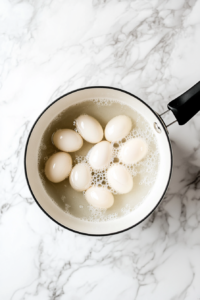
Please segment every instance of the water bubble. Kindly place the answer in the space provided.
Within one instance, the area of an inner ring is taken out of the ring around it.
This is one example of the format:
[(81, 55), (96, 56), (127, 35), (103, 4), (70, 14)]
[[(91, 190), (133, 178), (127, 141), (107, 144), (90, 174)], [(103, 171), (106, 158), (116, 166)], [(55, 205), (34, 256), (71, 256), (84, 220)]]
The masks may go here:
[(113, 160), (114, 163), (118, 163), (119, 162), (119, 158), (115, 157)]
[(119, 144), (118, 143), (114, 143), (113, 146), (114, 148), (118, 148), (119, 146)]

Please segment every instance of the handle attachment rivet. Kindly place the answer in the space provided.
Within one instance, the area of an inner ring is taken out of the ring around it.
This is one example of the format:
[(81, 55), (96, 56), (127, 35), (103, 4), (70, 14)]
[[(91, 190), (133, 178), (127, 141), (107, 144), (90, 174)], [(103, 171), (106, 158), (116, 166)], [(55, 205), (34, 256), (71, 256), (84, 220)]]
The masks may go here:
[(155, 129), (157, 133), (161, 133), (163, 131), (161, 129), (155, 121), (154, 123), (154, 129)]

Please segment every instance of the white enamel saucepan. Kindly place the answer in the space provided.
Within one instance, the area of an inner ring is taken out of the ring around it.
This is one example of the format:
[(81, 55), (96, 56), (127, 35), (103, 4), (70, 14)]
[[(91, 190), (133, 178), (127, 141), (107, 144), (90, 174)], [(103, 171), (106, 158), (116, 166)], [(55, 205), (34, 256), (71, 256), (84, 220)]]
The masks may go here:
[[(123, 90), (110, 87), (88, 87), (73, 91), (61, 97), (48, 106), (37, 119), (30, 132), (26, 145), (24, 161), (25, 169), (25, 173), (28, 185), (33, 197), (41, 209), (54, 221), (65, 228), (82, 234), (99, 236), (115, 234), (129, 229), (137, 225), (150, 215), (159, 204), (166, 192), (170, 180), (172, 169), (172, 152), (169, 138), (167, 128), (162, 119), (156, 112), (143, 101), (134, 95)], [(131, 107), (143, 116), (149, 124), (155, 133), (160, 153), (160, 163), (157, 178), (154, 185), (149, 194), (137, 209), (120, 218), (104, 222), (92, 222), (86, 221), (76, 218), (71, 215), (67, 214), (56, 205), (50, 198), (43, 187), (38, 171), (38, 151), (41, 139), (44, 132), (48, 125), (57, 115), (70, 106), (80, 102), (92, 99), (105, 99), (105, 98), (119, 101)], [(194, 116), (200, 109), (200, 82), (199, 82), (185, 93), (168, 104), (168, 108), (172, 111), (180, 125), (184, 124)]]

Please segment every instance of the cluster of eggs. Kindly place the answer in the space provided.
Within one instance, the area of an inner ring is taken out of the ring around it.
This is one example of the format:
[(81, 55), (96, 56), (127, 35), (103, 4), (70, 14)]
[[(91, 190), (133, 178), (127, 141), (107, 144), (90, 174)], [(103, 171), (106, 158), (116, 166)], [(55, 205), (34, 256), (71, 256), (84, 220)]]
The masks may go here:
[[(62, 181), (69, 176), (69, 182), (73, 189), (80, 192), (85, 191), (85, 197), (89, 204), (97, 208), (106, 209), (112, 206), (114, 202), (114, 196), (109, 190), (103, 187), (91, 186), (92, 177), (89, 165), (91, 166), (93, 170), (107, 170), (106, 174), (108, 183), (110, 187), (120, 194), (129, 193), (133, 187), (133, 179), (127, 168), (123, 165), (118, 164), (109, 166), (113, 155), (113, 148), (112, 144), (124, 138), (130, 133), (132, 126), (132, 121), (128, 116), (120, 115), (110, 120), (106, 126), (104, 132), (100, 123), (94, 118), (88, 115), (81, 115), (75, 120), (77, 132), (70, 129), (60, 129), (55, 132), (52, 137), (52, 142), (58, 149), (62, 151), (52, 155), (47, 161), (45, 167), (45, 176), (52, 182), (57, 183)], [(123, 145), (119, 153), (119, 159), (125, 164), (134, 164), (141, 160), (146, 156), (148, 149), (146, 141), (141, 138), (132, 138)], [(67, 152), (74, 152), (79, 150), (83, 145), (83, 139), (91, 144), (95, 144), (88, 154), (88, 163), (78, 163), (72, 169), (72, 160), (71, 155)], [(104, 134), (105, 136), (105, 140), (103, 140)]]

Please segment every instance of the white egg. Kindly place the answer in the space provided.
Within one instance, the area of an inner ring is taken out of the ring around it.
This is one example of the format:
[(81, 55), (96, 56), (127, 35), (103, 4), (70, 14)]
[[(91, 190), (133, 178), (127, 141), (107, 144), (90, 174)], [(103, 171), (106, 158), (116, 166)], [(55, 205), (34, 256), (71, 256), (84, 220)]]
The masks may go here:
[(59, 152), (57, 153), (52, 155), (47, 161), (45, 167), (45, 174), (48, 179), (52, 182), (57, 183), (62, 181), (68, 177), (72, 168), (72, 160), (71, 156), (67, 153), (63, 152)]
[(108, 167), (109, 164), (111, 160), (112, 154), (112, 146), (109, 142), (105, 141), (102, 141), (94, 146), (90, 151), (89, 156), (89, 164), (90, 164), (92, 168), (97, 170), (102, 169)]
[(78, 150), (82, 147), (83, 143), (83, 139), (82, 138), (78, 133), (73, 130), (69, 129), (61, 129), (59, 130), (58, 130), (54, 133), (52, 138), (53, 142), (53, 143), (59, 150), (69, 152), (74, 152)]
[(89, 166), (85, 163), (79, 163), (81, 164), (77, 164), (72, 170), (69, 179), (70, 185), (71, 183), (72, 188), (78, 191), (84, 191), (88, 189), (90, 187), (91, 183), (91, 174)]
[(85, 194), (86, 199), (89, 204), (97, 208), (104, 209), (106, 209), (112, 206), (114, 202), (114, 198), (113, 194), (106, 189), (105, 188), (97, 187), (92, 187), (88, 189)]
[(119, 157), (123, 163), (128, 164), (132, 164), (136, 163), (141, 160), (145, 157), (148, 151), (148, 146), (145, 140), (141, 138), (132, 138), (123, 145), (121, 151), (120, 149)]
[(98, 121), (94, 118), (88, 115), (80, 115), (76, 120), (76, 127), (79, 133), (87, 142), (92, 143), (97, 143), (101, 141), (103, 137), (103, 131), (102, 127)]
[(124, 194), (130, 192), (133, 187), (133, 180), (131, 175), (129, 171), (122, 165), (114, 165), (109, 168), (107, 172), (107, 177), (109, 185), (118, 193), (120, 194)]
[(132, 126), (132, 122), (130, 118), (124, 115), (119, 115), (110, 120), (106, 126), (105, 131), (105, 139), (111, 142), (115, 142), (120, 140), (127, 136), (131, 130)]

